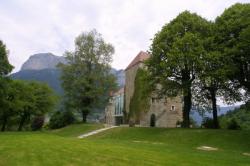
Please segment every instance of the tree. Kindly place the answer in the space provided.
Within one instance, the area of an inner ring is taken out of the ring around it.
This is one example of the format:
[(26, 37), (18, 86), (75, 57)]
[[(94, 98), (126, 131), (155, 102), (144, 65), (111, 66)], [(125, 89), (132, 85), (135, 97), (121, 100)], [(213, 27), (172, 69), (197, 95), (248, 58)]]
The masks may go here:
[(2, 78), (4, 79), (0, 79), (0, 87), (1, 85), (0, 92), (1, 97), (0, 100), (0, 119), (2, 126), (1, 131), (5, 131), (7, 123), (10, 118), (11, 117), (16, 114), (15, 109), (13, 109), (15, 104), (16, 104), (15, 96), (15, 92), (11, 85), (12, 85), (12, 81), (11, 80), (7, 78)]
[(224, 61), (230, 65), (230, 72), (227, 73), (232, 82), (234, 82), (235, 86), (242, 86), (249, 94), (250, 88), (250, 15), (249, 17), (250, 9), (250, 4), (243, 4), (237, 3), (224, 11), (222, 15), (216, 18), (216, 30), (215, 32), (217, 37), (216, 39), (216, 43), (219, 47), (222, 54), (224, 54)]
[(213, 128), (219, 128), (217, 105), (217, 97), (221, 97), (224, 101), (228, 103), (242, 100), (241, 99), (241, 94), (237, 88), (233, 86), (233, 83), (227, 78), (227, 74), (230, 70), (230, 66), (224, 61), (224, 55), (219, 52), (214, 40), (215, 40), (215, 36), (213, 34), (214, 29), (212, 28), (210, 32), (211, 36), (206, 39), (205, 46), (206, 52), (203, 56), (201, 60), (203, 65), (199, 71), (197, 71), (197, 78), (194, 82), (193, 90), (194, 98), (193, 98), (196, 104), (198, 109), (203, 108), (206, 110), (212, 109), (213, 117)]
[(6, 94), (5, 95), (6, 97), (4, 101), (5, 102), (3, 106), (5, 107), (1, 110), (1, 111), (2, 127), (2, 131), (4, 131), (8, 122), (9, 119), (19, 114), (19, 111), (23, 109), (23, 107), (29, 104), (33, 104), (33, 100), (31, 101), (23, 97), (30, 96), (26, 93), (31, 91), (25, 89), (25, 84), (21, 81), (17, 81), (9, 80), (7, 85), (5, 86), (5, 90)]
[(56, 103), (56, 96), (55, 96), (53, 91), (47, 84), (36, 82), (23, 82), (19, 88), (20, 92), (21, 92), (20, 97), (20, 101), (22, 102), (22, 106), (19, 110), (20, 121), (19, 125), (18, 130), (21, 131), (23, 126), (24, 125), (26, 120), (27, 120), (32, 116), (43, 116), (47, 113), (52, 111)]
[(25, 123), (33, 116), (42, 116), (46, 113), (52, 110), (55, 105), (56, 101), (56, 97), (54, 95), (52, 90), (46, 84), (35, 82), (29, 82), (18, 80), (13, 80), (11, 84), (11, 89), (10, 93), (13, 99), (12, 100), (8, 112), (14, 111), (17, 116), (18, 116), (19, 120), (18, 131), (21, 131)]
[(101, 107), (107, 100), (109, 92), (115, 87), (115, 77), (111, 74), (110, 69), (111, 69), (110, 64), (112, 60), (112, 54), (114, 53), (114, 49), (112, 45), (105, 42), (101, 35), (94, 30), (84, 33), (77, 37), (75, 41), (75, 51), (71, 52), (67, 51), (64, 56), (65, 56), (68, 62), (67, 64), (60, 64), (59, 67), (62, 71), (62, 75), (61, 78), (62, 82), (62, 86), (65, 92), (66, 102), (65, 104), (72, 107), (77, 111), (81, 113), (83, 122), (87, 122), (86, 121), (87, 116), (92, 109), (97, 107)]
[(34, 131), (39, 130), (43, 127), (45, 118), (44, 116), (38, 116), (34, 117), (34, 118), (31, 124), (31, 129)]
[(13, 67), (10, 63), (9, 65), (8, 56), (8, 50), (7, 52), (6, 47), (2, 41), (0, 39), (0, 77), (4, 77), (5, 76), (12, 71)]
[(9, 91), (7, 90), (11, 89), (9, 87), (10, 79), (6, 76), (12, 71), (13, 67), (13, 66), (9, 64), (8, 57), (8, 52), (6, 49), (6, 47), (0, 39), (0, 119), (2, 122), (2, 126), (1, 131), (4, 131), (8, 120), (9, 118), (13, 113), (13, 112), (9, 110), (10, 106), (10, 103), (13, 98), (12, 97), (14, 96), (10, 96)]
[(73, 111), (67, 110), (61, 110), (54, 112), (51, 117), (50, 119), (49, 126), (52, 130), (53, 129), (61, 128), (73, 123), (76, 120), (73, 113), (71, 112)]
[(156, 34), (154, 38), (151, 46), (150, 51), (151, 56), (147, 63), (147, 67), (151, 76), (154, 81), (155, 79), (155, 85), (159, 84), (163, 87), (157, 91), (159, 93), (168, 96), (175, 96), (183, 94), (184, 103), (183, 114), (183, 127), (189, 127), (190, 122), (189, 118), (189, 114), (192, 104), (192, 97), (191, 90), (192, 84), (196, 77), (198, 69), (199, 71), (203, 63), (200, 60), (205, 51), (203, 39), (205, 39), (208, 34), (209, 24), (206, 20), (195, 14), (185, 11), (177, 16), (174, 20), (164, 26), (161, 31)]

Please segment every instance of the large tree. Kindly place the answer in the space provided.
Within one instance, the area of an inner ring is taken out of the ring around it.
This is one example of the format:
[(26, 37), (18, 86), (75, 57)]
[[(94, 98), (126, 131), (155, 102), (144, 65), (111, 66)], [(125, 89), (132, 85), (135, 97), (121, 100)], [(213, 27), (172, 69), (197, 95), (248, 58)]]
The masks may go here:
[(242, 87), (249, 93), (250, 91), (250, 4), (241, 4), (237, 3), (224, 11), (222, 15), (217, 18), (215, 22), (216, 24), (216, 29), (215, 33), (217, 37), (215, 41), (219, 48), (221, 53), (224, 54), (224, 61), (228, 63), (231, 69), (228, 73), (230, 80), (234, 82), (236, 86), (240, 85)]
[(1, 131), (5, 131), (7, 124), (10, 118), (16, 114), (15, 109), (14, 111), (13, 107), (15, 103), (14, 101), (15, 92), (12, 87), (12, 81), (9, 79), (2, 79), (4, 78), (0, 79), (0, 87), (1, 85), (0, 92), (1, 97), (0, 100), (0, 124), (2, 125), (1, 130)]
[(4, 43), (0, 40), (0, 120), (2, 123), (2, 129), (0, 130), (4, 131), (7, 123), (7, 121), (10, 115), (14, 112), (10, 111), (9, 110), (10, 103), (11, 98), (8, 94), (8, 92), (10, 80), (8, 77), (8, 74), (12, 71), (13, 67), (9, 62), (8, 59), (8, 52)]
[(67, 105), (70, 106), (79, 112), (82, 116), (82, 121), (85, 122), (88, 114), (94, 108), (102, 106), (107, 100), (106, 100), (110, 91), (115, 88), (115, 77), (110, 73), (111, 68), (110, 64), (112, 60), (112, 54), (114, 53), (114, 49), (112, 45), (105, 42), (101, 35), (94, 30), (89, 32), (83, 33), (76, 38), (75, 43), (75, 51), (70, 52), (66, 52), (64, 56), (66, 57), (68, 64), (60, 64), (59, 67), (62, 71), (62, 77), (61, 75), (62, 85), (64, 89), (66, 99), (65, 100)]
[(19, 127), (18, 130), (21, 131), (23, 127), (23, 126), (27, 120), (30, 120), (30, 118), (43, 117), (48, 113), (54, 111), (57, 101), (57, 97), (54, 92), (47, 84), (38, 82), (20, 82), (22, 85), (22, 89), (19, 88), (20, 92), (22, 92), (19, 96), (23, 105), (22, 105), (21, 109), (18, 110), (18, 114), (20, 119)]
[(52, 111), (56, 103), (56, 97), (51, 89), (46, 84), (35, 82), (29, 82), (18, 80), (10, 80), (7, 85), (5, 91), (6, 91), (5, 108), (1, 110), (0, 114), (0, 118), (2, 121), (2, 129), (0, 130), (4, 131), (7, 125), (11, 125), (13, 124), (8, 124), (9, 119), (14, 118), (17, 120), (18, 124), (18, 130), (21, 131), (24, 125), (28, 122), (30, 122), (29, 120), (35, 116), (43, 116), (48, 112)]
[(37, 82), (29, 82), (18, 80), (13, 80), (12, 83), (11, 87), (13, 95), (13, 100), (11, 105), (12, 105), (11, 109), (14, 110), (18, 117), (19, 121), (18, 130), (21, 131), (25, 123), (30, 120), (31, 117), (38, 116), (43, 116), (47, 113), (52, 111), (56, 103), (56, 97), (53, 92), (51, 88), (46, 84)]
[(228, 78), (227, 74), (230, 68), (226, 62), (225, 64), (223, 56), (218, 50), (217, 52), (217, 47), (214, 43), (214, 38), (212, 35), (208, 40), (206, 46), (206, 54), (202, 58), (203, 65), (199, 71), (197, 71), (197, 78), (194, 82), (192, 89), (194, 105), (196, 105), (199, 107), (195, 107), (200, 111), (208, 111), (212, 110), (213, 120), (213, 128), (219, 128), (217, 104), (217, 99), (220, 98), (224, 100), (224, 102), (229, 103), (241, 100), (241, 93)]
[(196, 14), (185, 11), (177, 16), (177, 17), (168, 24), (165, 25), (160, 32), (158, 32), (155, 36), (150, 50), (151, 56), (147, 64), (148, 69), (151, 75), (152, 79), (154, 79), (156, 84), (160, 84), (162, 87), (159, 92), (162, 94), (169, 96), (183, 95), (184, 104), (183, 113), (183, 127), (189, 127), (190, 122), (189, 117), (190, 110), (192, 105), (192, 99), (191, 88), (192, 84), (196, 77), (197, 70), (200, 70), (202, 64), (200, 60), (205, 51), (204, 47), (203, 40), (208, 34), (209, 22), (202, 18)]

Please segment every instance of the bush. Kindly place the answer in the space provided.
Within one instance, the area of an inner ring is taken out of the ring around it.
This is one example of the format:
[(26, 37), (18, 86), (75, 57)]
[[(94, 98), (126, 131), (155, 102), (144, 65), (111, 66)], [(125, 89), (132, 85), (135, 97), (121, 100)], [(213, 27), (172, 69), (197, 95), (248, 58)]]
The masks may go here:
[(31, 129), (34, 131), (39, 130), (41, 129), (44, 123), (44, 118), (45, 120), (44, 116), (38, 116), (34, 118), (31, 125)]
[(240, 126), (234, 118), (233, 118), (229, 120), (227, 124), (227, 129), (234, 130), (238, 130), (242, 128)]
[(179, 120), (176, 122), (176, 126), (177, 128), (182, 127), (183, 122)]
[(213, 119), (208, 117), (205, 117), (202, 122), (202, 127), (207, 128), (214, 128)]
[(56, 129), (61, 128), (73, 123), (75, 120), (74, 114), (70, 111), (57, 111), (53, 114), (52, 115), (50, 119), (49, 126), (52, 129)]

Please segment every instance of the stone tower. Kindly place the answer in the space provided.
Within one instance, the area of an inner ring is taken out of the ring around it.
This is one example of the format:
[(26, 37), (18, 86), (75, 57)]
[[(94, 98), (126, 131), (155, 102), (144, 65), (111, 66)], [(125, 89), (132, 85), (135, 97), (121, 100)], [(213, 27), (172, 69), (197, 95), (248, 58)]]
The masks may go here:
[[(150, 107), (148, 111), (144, 113), (140, 119), (139, 125), (144, 126), (168, 127), (176, 127), (178, 121), (182, 121), (182, 100), (180, 96), (178, 96), (174, 98), (170, 98), (164, 97), (160, 99), (159, 100), (157, 96), (153, 95), (152, 94), (150, 103)], [(141, 51), (128, 66), (125, 70), (125, 115), (129, 115), (128, 114), (130, 110), (130, 102), (134, 92), (134, 83), (136, 75), (138, 69), (143, 67), (144, 63), (143, 62), (150, 57), (146, 52)]]
[(145, 52), (141, 51), (133, 60), (128, 66), (125, 70), (125, 111), (127, 116), (129, 112), (129, 109), (130, 101), (133, 95), (134, 91), (134, 83), (137, 71), (140, 67), (143, 67), (143, 61), (149, 58), (149, 55)]

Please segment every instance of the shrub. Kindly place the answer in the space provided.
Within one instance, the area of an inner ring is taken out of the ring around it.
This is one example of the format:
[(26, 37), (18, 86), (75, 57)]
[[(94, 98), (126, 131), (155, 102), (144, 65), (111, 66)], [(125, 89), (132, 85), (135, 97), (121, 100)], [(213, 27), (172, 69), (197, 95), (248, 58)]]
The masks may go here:
[(176, 122), (176, 126), (177, 128), (182, 127), (183, 122), (179, 120)]
[(213, 119), (208, 117), (205, 117), (202, 122), (202, 127), (207, 128), (214, 128), (213, 121)]
[(44, 123), (44, 118), (45, 120), (44, 116), (38, 116), (34, 118), (31, 125), (31, 129), (34, 131), (39, 130), (41, 129)]
[(240, 126), (234, 118), (233, 118), (229, 120), (227, 124), (227, 129), (234, 130), (238, 130), (242, 128)]
[(53, 113), (50, 119), (49, 126), (52, 130), (53, 129), (61, 128), (73, 123), (75, 120), (74, 114), (70, 111), (55, 111), (57, 112)]

